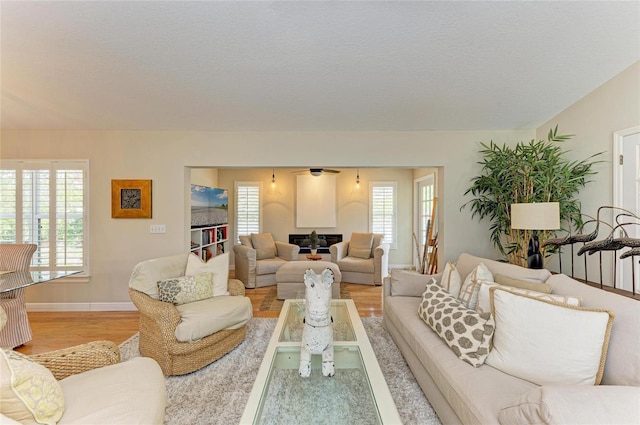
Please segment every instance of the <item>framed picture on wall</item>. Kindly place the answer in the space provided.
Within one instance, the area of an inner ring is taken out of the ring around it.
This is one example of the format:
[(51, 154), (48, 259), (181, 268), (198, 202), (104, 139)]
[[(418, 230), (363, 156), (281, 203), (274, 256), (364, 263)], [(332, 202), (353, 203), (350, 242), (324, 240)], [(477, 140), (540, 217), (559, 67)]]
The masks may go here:
[(152, 199), (151, 194), (152, 184), (152, 180), (111, 180), (112, 214), (112, 218), (152, 218)]

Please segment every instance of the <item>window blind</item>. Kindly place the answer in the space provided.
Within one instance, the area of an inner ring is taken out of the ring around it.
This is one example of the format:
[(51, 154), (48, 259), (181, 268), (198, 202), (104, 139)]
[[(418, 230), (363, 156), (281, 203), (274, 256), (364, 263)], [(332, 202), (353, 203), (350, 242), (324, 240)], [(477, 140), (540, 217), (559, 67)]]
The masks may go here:
[(384, 234), (384, 241), (390, 244), (391, 248), (397, 248), (397, 243), (396, 237), (397, 229), (396, 221), (397, 211), (397, 204), (396, 200), (397, 182), (370, 182), (370, 231), (373, 233), (379, 233)]

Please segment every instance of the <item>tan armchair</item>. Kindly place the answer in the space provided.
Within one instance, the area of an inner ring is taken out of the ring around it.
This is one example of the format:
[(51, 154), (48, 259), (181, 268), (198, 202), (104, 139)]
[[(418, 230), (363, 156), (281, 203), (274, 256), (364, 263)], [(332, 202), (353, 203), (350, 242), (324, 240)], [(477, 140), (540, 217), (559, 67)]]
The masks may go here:
[[(44, 410), (46, 415), (62, 415), (56, 424), (105, 424), (109, 423), (136, 424), (163, 424), (167, 399), (165, 379), (159, 366), (153, 359), (138, 357), (125, 362), (120, 362), (120, 351), (117, 345), (110, 341), (95, 341), (89, 343), (26, 357), (47, 368), (53, 376), (49, 378), (28, 362), (21, 361), (8, 352), (0, 358), (0, 379), (4, 395), (13, 393), (9, 388), (11, 379), (5, 380), (1, 376), (11, 377), (10, 362), (18, 362), (20, 369), (37, 381), (37, 385), (49, 384), (48, 388), (59, 385), (64, 400), (61, 413), (56, 413), (60, 406), (55, 410), (51, 404), (37, 410), (41, 415)], [(0, 424), (36, 423), (33, 413), (33, 406), (28, 407), (16, 397), (8, 397), (0, 403)], [(34, 398), (32, 402), (39, 403), (38, 398)], [(55, 379), (57, 384), (51, 383)]]
[(300, 249), (298, 245), (290, 244), (285, 242), (275, 241), (270, 232), (240, 237), (241, 245), (234, 245), (235, 275), (237, 279), (241, 280), (246, 288), (254, 288), (272, 285), (276, 285), (276, 273), (279, 268), (288, 261), (293, 261), (297, 260)]
[[(250, 300), (245, 296), (243, 283), (235, 279), (228, 279), (228, 295), (221, 295), (181, 305), (160, 301), (156, 285), (159, 280), (181, 277), (185, 275), (189, 254), (187, 253), (144, 261), (135, 266), (129, 284), (129, 295), (140, 312), (140, 339), (139, 348), (141, 355), (153, 358), (158, 362), (165, 375), (181, 375), (193, 372), (211, 363), (231, 351), (245, 339), (248, 321), (252, 318), (252, 306)], [(225, 265), (228, 275), (228, 254), (223, 254), (227, 259)]]
[[(7, 325), (0, 332), (0, 347), (4, 347), (13, 348), (24, 344), (32, 339), (32, 334), (27, 313), (25, 302), (25, 289), (17, 289), (10, 292), (0, 294), (0, 305), (6, 313), (7, 317)], [(36, 244), (0, 244), (0, 271), (28, 271), (32, 257), (37, 248)]]
[(382, 285), (383, 278), (388, 275), (388, 260), (389, 244), (382, 242), (383, 238), (383, 234), (363, 233), (352, 233), (350, 241), (345, 241), (334, 244), (329, 247), (332, 262), (338, 265), (342, 274), (342, 282), (355, 283), (374, 285)]

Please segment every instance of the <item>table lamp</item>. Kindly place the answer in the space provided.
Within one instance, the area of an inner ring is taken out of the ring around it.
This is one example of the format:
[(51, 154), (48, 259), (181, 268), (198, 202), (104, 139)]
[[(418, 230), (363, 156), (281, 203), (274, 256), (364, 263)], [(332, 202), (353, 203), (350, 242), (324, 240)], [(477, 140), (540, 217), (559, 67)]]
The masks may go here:
[(511, 229), (532, 230), (533, 232), (529, 242), (527, 253), (528, 256), (527, 261), (528, 267), (534, 269), (539, 269), (543, 268), (543, 258), (539, 248), (540, 244), (538, 238), (537, 231), (544, 230), (556, 230), (560, 228), (560, 214), (558, 202), (544, 202), (540, 203), (517, 203), (511, 204)]

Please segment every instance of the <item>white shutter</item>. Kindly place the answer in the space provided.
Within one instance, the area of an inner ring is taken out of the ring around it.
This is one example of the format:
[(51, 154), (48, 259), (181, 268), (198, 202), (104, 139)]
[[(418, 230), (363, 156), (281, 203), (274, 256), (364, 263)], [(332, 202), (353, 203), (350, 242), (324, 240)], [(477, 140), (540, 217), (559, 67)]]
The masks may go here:
[(240, 235), (247, 235), (260, 232), (261, 214), (261, 182), (235, 182), (236, 208), (235, 223), (236, 235), (235, 239), (238, 244)]
[(85, 231), (88, 213), (87, 180), (88, 161), (3, 161), (0, 167), (0, 237), (2, 242), (25, 243), (34, 243), (39, 247), (34, 254), (31, 266), (33, 270), (45, 269), (58, 270), (75, 270), (88, 272), (86, 261), (87, 235)]
[(370, 182), (370, 231), (373, 233), (379, 233), (384, 234), (384, 242), (389, 243), (392, 249), (397, 247), (397, 227), (396, 223), (397, 209), (397, 182)]

